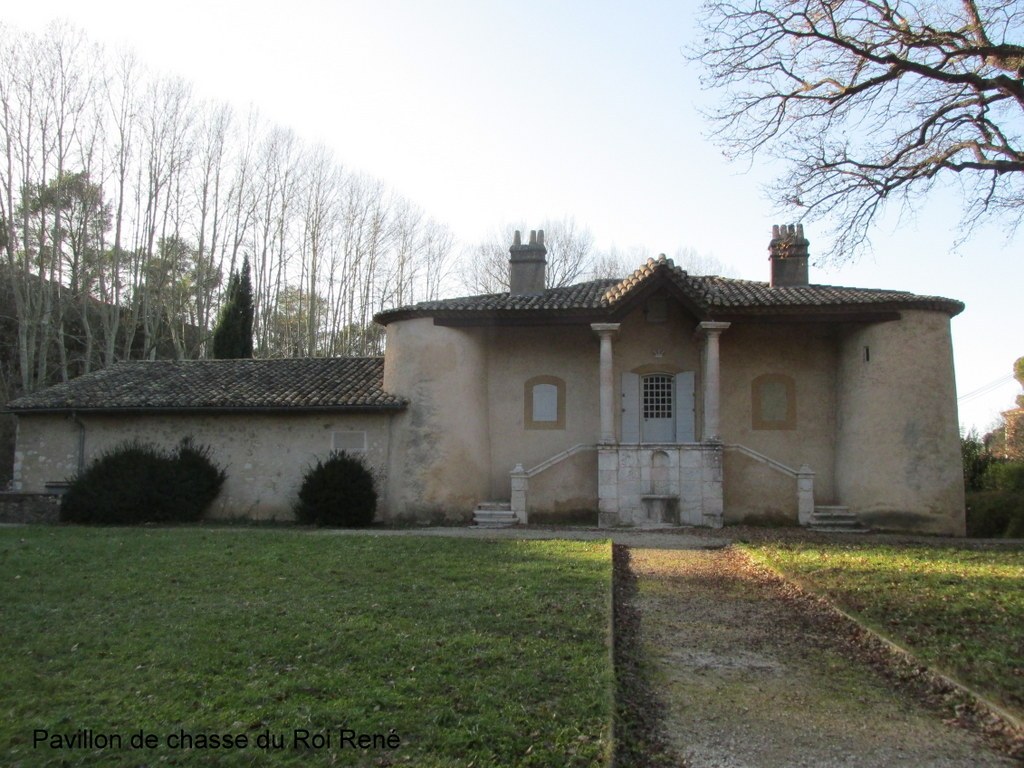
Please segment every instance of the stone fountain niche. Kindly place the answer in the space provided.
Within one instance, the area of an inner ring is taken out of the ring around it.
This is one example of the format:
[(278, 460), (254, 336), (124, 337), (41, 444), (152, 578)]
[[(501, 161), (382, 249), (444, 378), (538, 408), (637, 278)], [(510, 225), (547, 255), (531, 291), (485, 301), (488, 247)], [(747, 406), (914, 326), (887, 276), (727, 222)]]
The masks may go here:
[(651, 454), (647, 493), (640, 495), (646, 525), (679, 525), (679, 498), (673, 487), (673, 468), (671, 459), (667, 452), (662, 450), (656, 450)]
[(722, 443), (708, 441), (704, 443), (666, 444), (620, 444), (598, 447), (600, 518), (602, 526), (663, 527), (677, 525), (698, 525), (718, 528), (722, 526)]

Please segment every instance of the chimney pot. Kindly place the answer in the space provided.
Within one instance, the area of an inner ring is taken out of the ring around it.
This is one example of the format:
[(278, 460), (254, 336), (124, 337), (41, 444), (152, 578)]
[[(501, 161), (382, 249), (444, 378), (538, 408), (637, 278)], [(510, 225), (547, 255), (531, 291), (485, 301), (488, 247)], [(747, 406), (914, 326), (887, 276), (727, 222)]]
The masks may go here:
[(516, 230), (510, 250), (510, 295), (534, 295), (542, 293), (546, 286), (546, 251), (543, 238), (543, 230), (531, 230), (528, 245), (522, 245), (520, 233)]
[(802, 224), (772, 225), (772, 238), (769, 245), (769, 252), (771, 264), (771, 287), (777, 287), (807, 285), (809, 281), (808, 270), (808, 250), (809, 242), (804, 236)]

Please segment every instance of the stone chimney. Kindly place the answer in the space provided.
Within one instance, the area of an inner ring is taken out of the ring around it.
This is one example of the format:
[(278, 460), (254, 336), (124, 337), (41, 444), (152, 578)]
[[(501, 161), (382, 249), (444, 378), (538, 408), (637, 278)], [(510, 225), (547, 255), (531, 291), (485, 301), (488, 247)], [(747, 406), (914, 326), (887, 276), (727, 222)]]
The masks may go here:
[(808, 285), (808, 248), (809, 242), (804, 236), (802, 224), (790, 225), (773, 225), (769, 250), (771, 265), (771, 287)]
[(530, 295), (542, 293), (545, 289), (546, 249), (544, 245), (544, 230), (531, 231), (528, 245), (522, 245), (520, 232), (516, 229), (513, 243), (510, 248), (510, 295)]

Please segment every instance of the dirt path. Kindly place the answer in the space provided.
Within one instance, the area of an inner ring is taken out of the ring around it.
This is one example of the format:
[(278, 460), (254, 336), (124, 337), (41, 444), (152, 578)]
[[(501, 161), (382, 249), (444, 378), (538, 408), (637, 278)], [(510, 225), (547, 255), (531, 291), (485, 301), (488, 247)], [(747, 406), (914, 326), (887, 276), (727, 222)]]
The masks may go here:
[(696, 551), (632, 548), (629, 553), (637, 587), (632, 599), (641, 616), (639, 632), (642, 654), (650, 662), (652, 682), (664, 705), (664, 734), (672, 751), (691, 768), (773, 768), (777, 766), (865, 766), (931, 766), (935, 768), (1009, 766), (1018, 764), (993, 752), (970, 733), (947, 725), (857, 660), (827, 626), (784, 595), (787, 585), (766, 571), (751, 566), (743, 554), (733, 549)]

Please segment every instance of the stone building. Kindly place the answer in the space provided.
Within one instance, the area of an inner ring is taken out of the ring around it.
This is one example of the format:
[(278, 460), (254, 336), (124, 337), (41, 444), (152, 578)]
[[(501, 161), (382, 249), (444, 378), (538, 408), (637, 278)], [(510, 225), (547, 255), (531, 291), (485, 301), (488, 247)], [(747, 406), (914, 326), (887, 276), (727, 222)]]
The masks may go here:
[(305, 466), (335, 448), (364, 452), (378, 479), (381, 518), (483, 522), (549, 520), (597, 509), (602, 526), (719, 525), (754, 520), (963, 535), (964, 501), (949, 320), (964, 308), (954, 300), (895, 291), (814, 285), (808, 281), (808, 245), (800, 226), (775, 227), (770, 245), (770, 283), (688, 274), (663, 257), (649, 261), (623, 280), (597, 280), (561, 288), (545, 289), (546, 252), (541, 231), (510, 246), (510, 292), (421, 303), (377, 315), (388, 335), (385, 359), (206, 361), (123, 364), (14, 401), (7, 407), (19, 417), (16, 489), (40, 492), (127, 436), (174, 442), (187, 435), (209, 445), (230, 476), (217, 505), (217, 515), (288, 518)]

